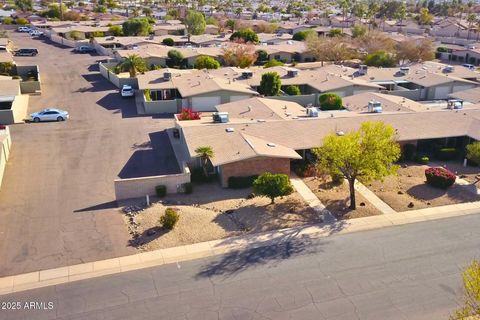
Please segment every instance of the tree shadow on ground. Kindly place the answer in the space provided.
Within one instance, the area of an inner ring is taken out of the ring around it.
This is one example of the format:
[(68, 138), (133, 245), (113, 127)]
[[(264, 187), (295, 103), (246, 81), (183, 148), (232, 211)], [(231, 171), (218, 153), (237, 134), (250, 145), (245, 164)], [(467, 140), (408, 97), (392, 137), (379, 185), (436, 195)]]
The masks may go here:
[[(272, 240), (258, 241), (254, 241), (244, 249), (233, 251), (221, 256), (220, 258), (204, 266), (196, 276), (196, 278), (201, 278), (217, 276), (224, 276), (226, 277), (233, 276), (250, 268), (271, 263), (278, 262), (302, 255), (321, 253), (321, 246), (328, 243), (324, 240), (313, 239), (310, 235), (301, 234), (303, 227), (281, 231), (281, 236)], [(236, 244), (236, 239), (227, 239), (221, 243), (223, 245)]]
[(476, 195), (472, 192), (470, 192), (465, 188), (468, 186), (463, 186), (455, 184), (447, 189), (436, 188), (425, 183), (425, 184), (416, 185), (408, 189), (407, 192), (408, 194), (416, 199), (427, 201), (431, 201), (441, 197), (446, 196), (454, 201), (461, 202), (476, 201), (480, 200), (480, 196)]
[(136, 236), (128, 241), (128, 246), (138, 248), (151, 242), (155, 240), (168, 233), (170, 231), (166, 229), (159, 226), (155, 226), (144, 231), (140, 234)]

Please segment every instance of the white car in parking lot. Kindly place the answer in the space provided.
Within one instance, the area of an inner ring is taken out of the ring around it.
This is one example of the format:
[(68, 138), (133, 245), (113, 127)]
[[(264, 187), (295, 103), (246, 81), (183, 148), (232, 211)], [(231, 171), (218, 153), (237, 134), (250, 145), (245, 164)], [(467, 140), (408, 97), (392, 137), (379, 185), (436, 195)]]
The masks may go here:
[(69, 117), (69, 112), (58, 109), (52, 108), (48, 108), (50, 109), (45, 109), (39, 112), (32, 113), (30, 116), (30, 120), (34, 122), (49, 121), (64, 121), (68, 119)]
[(18, 27), (17, 31), (20, 32), (30, 32), (31, 30), (31, 28), (25, 26), (22, 26)]
[(133, 97), (134, 95), (134, 90), (132, 86), (128, 85), (123, 85), (122, 89), (121, 90), (121, 96), (124, 97)]
[(29, 33), (29, 35), (33, 37), (37, 36), (41, 36), (45, 33), (39, 30), (35, 29), (36, 30), (31, 30)]

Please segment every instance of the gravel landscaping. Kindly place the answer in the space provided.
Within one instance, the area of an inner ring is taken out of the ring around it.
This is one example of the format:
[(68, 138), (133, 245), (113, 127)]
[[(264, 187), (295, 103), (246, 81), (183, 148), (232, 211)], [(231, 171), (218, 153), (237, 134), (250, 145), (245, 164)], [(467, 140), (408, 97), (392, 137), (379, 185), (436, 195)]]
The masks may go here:
[[(290, 227), (320, 223), (321, 221), (317, 214), (309, 207), (296, 192), (286, 197), (276, 199), (275, 204), (271, 205), (269, 199), (262, 197), (250, 198), (251, 189), (234, 190), (230, 189), (224, 189), (214, 183), (205, 185), (195, 185), (193, 193), (189, 195), (178, 194), (165, 197), (148, 208), (133, 214), (133, 219), (129, 215), (125, 215), (126, 222), (132, 235), (131, 245), (141, 250), (152, 250), (189, 244), (240, 235)], [(161, 228), (159, 224), (159, 219), (164, 213), (167, 207), (175, 208), (181, 217), (172, 232)]]
[(302, 178), (306, 184), (333, 215), (338, 219), (348, 219), (364, 217), (376, 215), (380, 215), (382, 213), (371, 204), (357, 191), (356, 194), (357, 210), (352, 210), (348, 208), (350, 199), (350, 195), (347, 181), (334, 186), (329, 178), (313, 177)]
[(477, 186), (477, 188), (480, 188), (480, 166), (469, 166), (463, 167), (463, 163), (459, 161), (444, 161), (440, 164), (445, 167), (454, 173), (461, 178)]
[(383, 181), (376, 181), (365, 185), (380, 198), (395, 210), (399, 212), (424, 208), (476, 201), (480, 201), (480, 197), (466, 191), (464, 187), (455, 184), (446, 190), (433, 187), (425, 183), (425, 169), (430, 166), (424, 165), (412, 164), (404, 165), (398, 171), (398, 175), (386, 177)]

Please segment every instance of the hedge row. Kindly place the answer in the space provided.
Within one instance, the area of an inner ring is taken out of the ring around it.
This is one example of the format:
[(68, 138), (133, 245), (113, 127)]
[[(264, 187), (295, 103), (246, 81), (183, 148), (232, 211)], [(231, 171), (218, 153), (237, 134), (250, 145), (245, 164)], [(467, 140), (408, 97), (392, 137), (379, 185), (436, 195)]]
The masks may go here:
[(238, 177), (233, 176), (228, 178), (228, 187), (233, 189), (237, 189), (248, 188), (252, 186), (254, 181), (258, 176), (259, 175), (250, 175), (252, 176)]

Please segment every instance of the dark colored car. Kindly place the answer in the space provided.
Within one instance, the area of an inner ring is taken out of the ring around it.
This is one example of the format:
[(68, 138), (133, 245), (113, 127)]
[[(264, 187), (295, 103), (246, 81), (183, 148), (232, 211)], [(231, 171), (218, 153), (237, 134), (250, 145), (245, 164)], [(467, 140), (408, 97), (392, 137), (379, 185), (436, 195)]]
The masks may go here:
[(79, 46), (81, 47), (77, 47), (73, 50), (76, 52), (81, 53), (92, 53), (97, 51), (93, 48), (88, 46)]
[(38, 50), (34, 48), (26, 48), (22, 49), (19, 49), (15, 51), (14, 50), (14, 55), (17, 56), (35, 56), (38, 54)]

